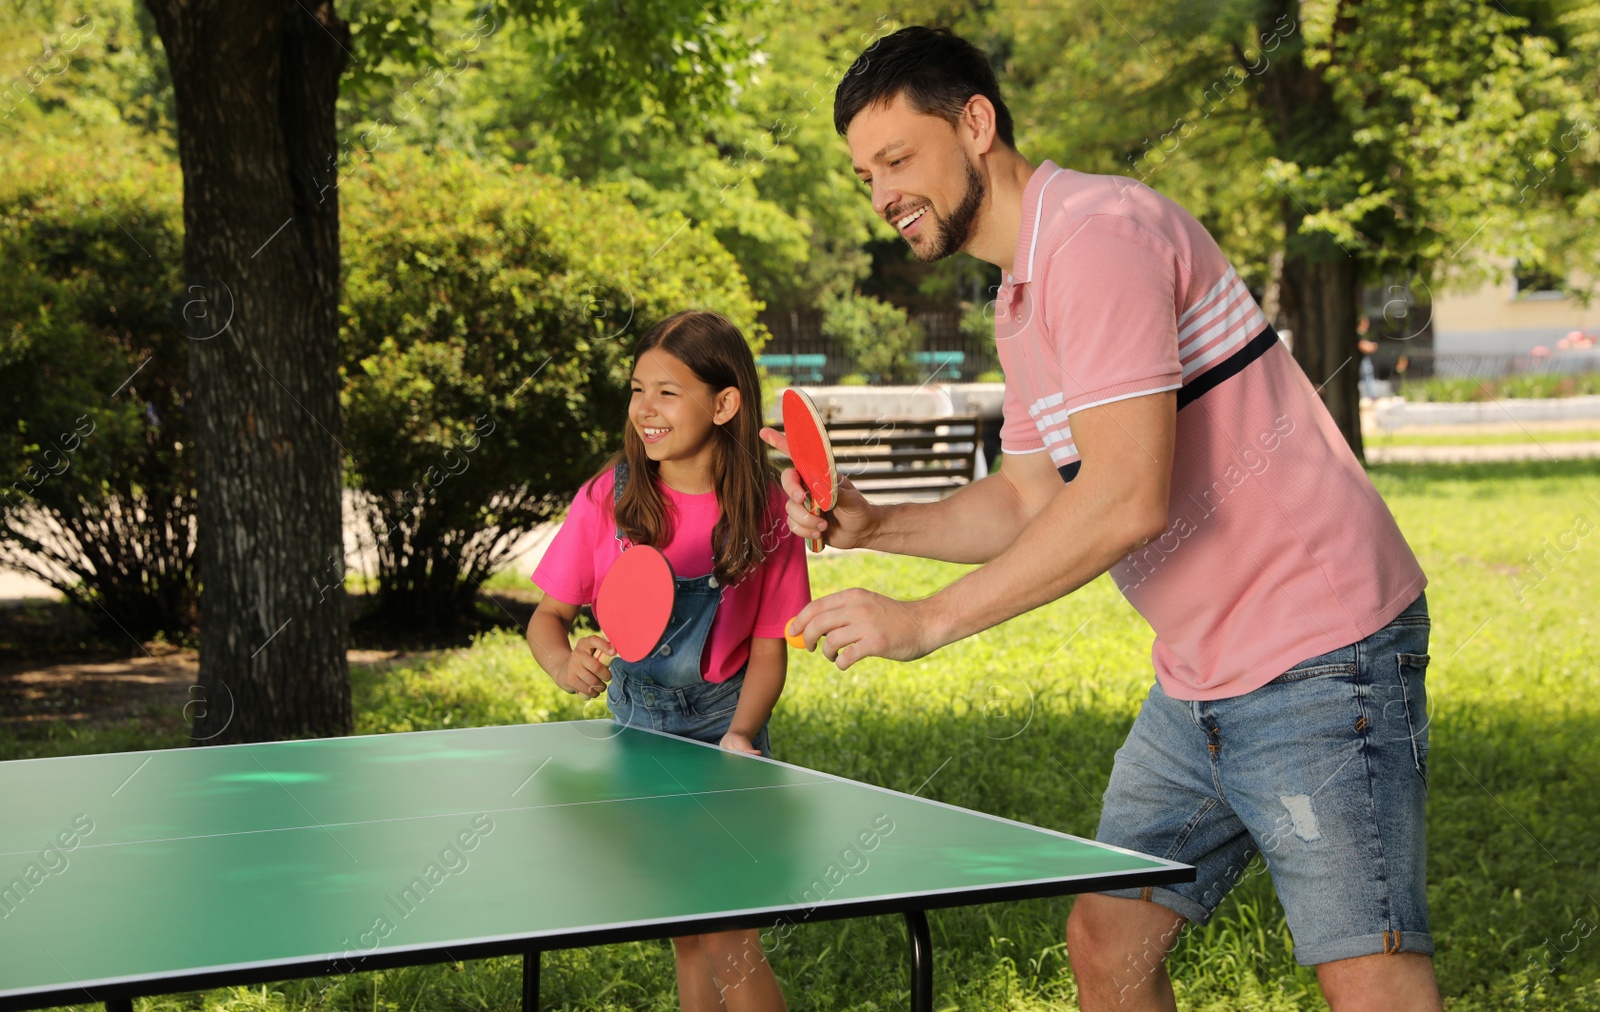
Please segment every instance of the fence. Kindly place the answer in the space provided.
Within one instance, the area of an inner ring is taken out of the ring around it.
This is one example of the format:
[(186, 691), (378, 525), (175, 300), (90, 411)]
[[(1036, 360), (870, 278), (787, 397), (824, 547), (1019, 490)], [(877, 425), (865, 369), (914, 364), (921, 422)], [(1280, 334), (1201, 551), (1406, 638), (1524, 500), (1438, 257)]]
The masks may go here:
[[(771, 374), (788, 377), (793, 382), (814, 385), (835, 385), (845, 377), (860, 372), (844, 347), (821, 333), (821, 313), (813, 310), (762, 313), (762, 321), (772, 335), (759, 360)], [(973, 382), (984, 373), (999, 370), (993, 337), (974, 338), (960, 330), (961, 313), (953, 311), (915, 313), (911, 318), (923, 328), (925, 337), (922, 347), (913, 354), (912, 364), (919, 378), (935, 382)], [(887, 377), (868, 376), (870, 385), (884, 385), (893, 382)]]
[(1428, 349), (1418, 349), (1409, 355), (1405, 376), (1407, 380), (1433, 378), (1495, 378), (1520, 375), (1577, 374), (1600, 372), (1600, 349), (1562, 350), (1540, 355), (1529, 353), (1438, 353)]

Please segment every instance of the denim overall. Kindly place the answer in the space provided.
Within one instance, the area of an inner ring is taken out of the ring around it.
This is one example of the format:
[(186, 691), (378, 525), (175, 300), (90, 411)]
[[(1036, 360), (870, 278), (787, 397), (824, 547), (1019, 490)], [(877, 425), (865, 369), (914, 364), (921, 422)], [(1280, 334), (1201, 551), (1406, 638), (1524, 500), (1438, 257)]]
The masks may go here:
[[(731, 725), (748, 665), (726, 681), (714, 683), (703, 680), (699, 665), (722, 594), (721, 585), (714, 574), (693, 578), (675, 578), (675, 600), (669, 624), (656, 648), (640, 662), (628, 662), (619, 657), (612, 659), (607, 701), (615, 720), (627, 726), (651, 729), (717, 745)], [(625, 461), (615, 468), (614, 502), (619, 500), (629, 474)], [(753, 740), (753, 745), (770, 758), (768, 727), (764, 724)], [(614, 534), (626, 549), (627, 541), (619, 527)]]

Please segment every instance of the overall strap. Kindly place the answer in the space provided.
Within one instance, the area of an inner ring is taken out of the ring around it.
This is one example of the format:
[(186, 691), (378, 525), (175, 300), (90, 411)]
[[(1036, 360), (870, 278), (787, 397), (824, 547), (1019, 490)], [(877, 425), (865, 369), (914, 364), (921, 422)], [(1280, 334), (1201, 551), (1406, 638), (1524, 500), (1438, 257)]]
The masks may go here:
[[(613, 469), (614, 477), (613, 504), (615, 513), (615, 508), (620, 502), (621, 496), (629, 477), (629, 468), (626, 460), (620, 460)], [(615, 538), (625, 548), (630, 547), (630, 543), (618, 525), (614, 527)], [(716, 544), (713, 538), (713, 558), (715, 558)], [(725, 530), (723, 541), (727, 541), (729, 534)], [(717, 585), (713, 577), (712, 587)]]
[[(614, 518), (616, 506), (620, 503), (621, 495), (628, 479), (629, 471), (626, 460), (621, 460), (614, 468), (614, 491), (613, 496)], [(618, 542), (623, 544), (624, 548), (628, 547), (627, 540), (619, 526), (615, 526), (615, 537)]]

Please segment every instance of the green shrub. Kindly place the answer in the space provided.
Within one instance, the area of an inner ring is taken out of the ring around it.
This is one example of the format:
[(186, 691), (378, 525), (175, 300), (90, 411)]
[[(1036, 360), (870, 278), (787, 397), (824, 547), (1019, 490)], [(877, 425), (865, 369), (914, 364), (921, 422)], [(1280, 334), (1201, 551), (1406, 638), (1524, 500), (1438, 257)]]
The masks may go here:
[(182, 231), (181, 186), (176, 166), (128, 149), (108, 152), (105, 138), (74, 153), (30, 147), (11, 151), (0, 175), (0, 455), (7, 473), (0, 503), (0, 561), (46, 579), (113, 636), (120, 630), (142, 640), (163, 632), (178, 638), (191, 632), (196, 617), (194, 459), (187, 403), (187, 340), (172, 309), (183, 290), (180, 280)]
[(518, 536), (560, 514), (577, 488), (620, 442), (626, 415), (632, 343), (652, 322), (685, 308), (707, 308), (725, 313), (758, 345), (766, 335), (754, 321), (758, 310), (736, 262), (712, 237), (680, 220), (646, 217), (613, 188), (591, 190), (524, 170), (495, 169), (402, 149), (357, 167), (340, 188), (345, 271), (344, 400), (350, 468), (377, 551), (379, 617), (408, 628), (449, 626), (467, 612), (477, 585), (505, 563)]
[(963, 335), (974, 341), (985, 342), (993, 340), (995, 335), (994, 312), (993, 303), (964, 302), (960, 303), (962, 311), (959, 328)]
[(1507, 398), (1554, 398), (1587, 395), (1600, 395), (1600, 372), (1581, 373), (1530, 373), (1493, 378), (1455, 377), (1437, 377), (1405, 382), (1398, 392), (1410, 401), (1443, 402), (1465, 402), (1486, 401)]
[(821, 331), (823, 335), (841, 344), (858, 371), (885, 381), (914, 381), (917, 377), (913, 354), (922, 344), (923, 333), (920, 325), (910, 319), (904, 309), (874, 297), (852, 292), (847, 294), (827, 293), (819, 301), (822, 312)]

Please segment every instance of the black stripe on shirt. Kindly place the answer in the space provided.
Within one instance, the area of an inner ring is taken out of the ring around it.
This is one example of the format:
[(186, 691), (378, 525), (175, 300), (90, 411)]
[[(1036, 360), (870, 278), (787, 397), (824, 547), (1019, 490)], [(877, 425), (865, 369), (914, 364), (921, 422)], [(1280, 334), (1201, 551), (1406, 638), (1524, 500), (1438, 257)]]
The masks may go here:
[(1266, 328), (1233, 354), (1182, 387), (1178, 392), (1177, 409), (1182, 409), (1226, 380), (1236, 375), (1267, 352), (1280, 339), (1269, 323)]
[[(1181, 409), (1241, 371), (1268, 351), (1280, 339), (1269, 323), (1266, 328), (1233, 354), (1181, 388), (1178, 393), (1177, 408)], [(1082, 464), (1081, 460), (1057, 467), (1064, 483), (1070, 483), (1079, 473)]]

